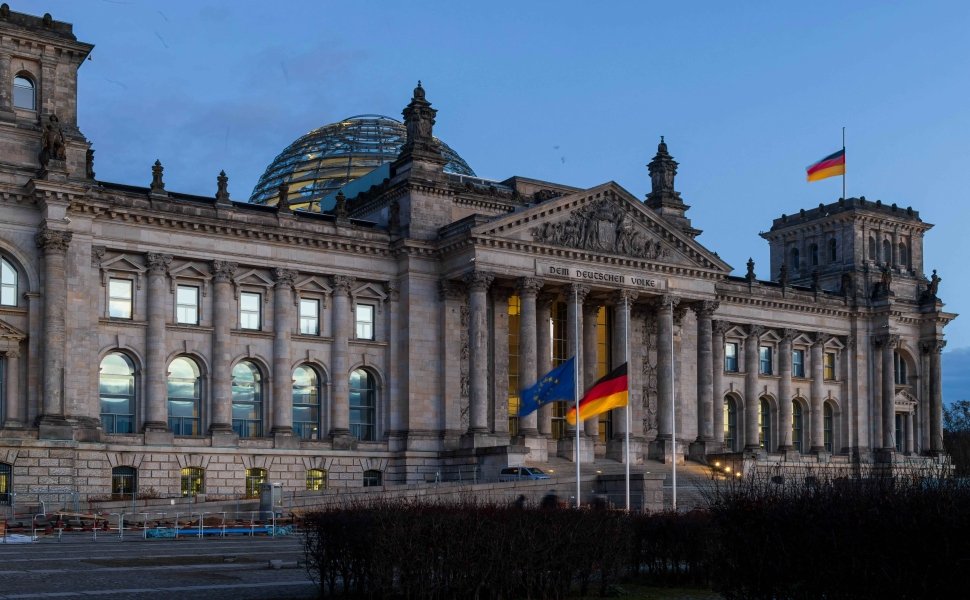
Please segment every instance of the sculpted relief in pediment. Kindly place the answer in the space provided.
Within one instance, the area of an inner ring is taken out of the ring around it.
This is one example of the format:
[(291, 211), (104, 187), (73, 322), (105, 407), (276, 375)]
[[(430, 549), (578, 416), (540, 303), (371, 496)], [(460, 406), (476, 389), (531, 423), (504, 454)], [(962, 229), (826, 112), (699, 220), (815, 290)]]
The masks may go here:
[(625, 210), (605, 198), (587, 204), (570, 215), (566, 220), (558, 222), (546, 222), (530, 230), (534, 241), (580, 249), (630, 256), (647, 259), (656, 259), (668, 257), (671, 253), (662, 243), (645, 232)]

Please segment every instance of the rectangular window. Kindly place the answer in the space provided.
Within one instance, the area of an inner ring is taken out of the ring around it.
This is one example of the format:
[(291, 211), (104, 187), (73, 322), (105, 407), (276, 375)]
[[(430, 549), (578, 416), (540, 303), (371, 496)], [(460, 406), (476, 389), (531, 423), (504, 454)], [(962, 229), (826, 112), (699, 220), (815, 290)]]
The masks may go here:
[(734, 342), (729, 342), (725, 344), (724, 366), (724, 370), (728, 372), (739, 372), (738, 359), (738, 343)]
[(835, 352), (825, 352), (823, 360), (823, 380), (836, 380), (835, 371)]
[(300, 326), (300, 333), (306, 335), (320, 335), (319, 324), (319, 309), (320, 305), (318, 300), (313, 299), (301, 298), (299, 306)]
[(374, 306), (366, 304), (358, 304), (356, 307), (356, 339), (374, 340)]
[(176, 304), (176, 317), (177, 323), (195, 325), (199, 324), (199, 288), (195, 286), (177, 285)]
[(767, 375), (772, 375), (772, 347), (760, 346), (759, 351), (760, 374)]
[(261, 329), (261, 294), (250, 292), (242, 292), (240, 295), (240, 329), (257, 330)]
[(521, 304), (521, 298), (517, 295), (511, 295), (508, 301), (508, 333), (507, 337), (508, 355), (508, 411), (509, 435), (515, 437), (519, 431), (518, 426), (519, 422), (518, 413), (520, 406), (519, 367), (519, 331)]
[(796, 350), (798, 349), (792, 351), (792, 373), (793, 377), (805, 378), (804, 350)]
[(111, 278), (109, 281), (109, 318), (132, 319), (133, 281), (126, 279), (119, 279)]

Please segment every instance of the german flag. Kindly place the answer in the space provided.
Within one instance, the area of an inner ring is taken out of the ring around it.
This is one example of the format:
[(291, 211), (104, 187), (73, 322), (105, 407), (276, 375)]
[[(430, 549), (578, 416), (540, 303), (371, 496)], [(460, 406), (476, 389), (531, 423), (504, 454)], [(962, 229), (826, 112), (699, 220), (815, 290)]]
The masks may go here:
[(816, 181), (830, 177), (845, 174), (845, 150), (844, 148), (836, 152), (807, 167), (807, 181), (810, 182)]
[[(628, 382), (627, 363), (624, 363), (605, 376), (599, 379), (584, 396), (579, 404), (580, 415), (583, 420), (587, 420), (611, 409), (625, 406), (628, 401)], [(574, 405), (564, 417), (571, 426), (576, 424), (576, 410)]]

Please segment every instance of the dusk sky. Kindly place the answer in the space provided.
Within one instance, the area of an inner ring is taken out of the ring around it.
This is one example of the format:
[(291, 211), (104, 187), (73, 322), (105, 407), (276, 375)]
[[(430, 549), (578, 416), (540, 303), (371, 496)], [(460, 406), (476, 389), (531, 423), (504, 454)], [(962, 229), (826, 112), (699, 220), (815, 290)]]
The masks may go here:
[(646, 167), (662, 134), (680, 165), (677, 183), (702, 244), (715, 251), (741, 274), (750, 255), (760, 278), (768, 278), (768, 244), (758, 236), (776, 217), (840, 198), (841, 178), (807, 184), (804, 167), (841, 147), (841, 127), (846, 126), (847, 194), (918, 209), (923, 220), (936, 225), (926, 236), (925, 269), (938, 269), (946, 311), (968, 314), (948, 326), (944, 370), (944, 400), (970, 399), (970, 278), (964, 277), (970, 210), (965, 174), (970, 161), (970, 3), (962, 2), (587, 2), (280, 2), (7, 0), (13, 9), (73, 23), (78, 39), (97, 45), (80, 72), (79, 126), (97, 150), (95, 168), (99, 180), (148, 186), (153, 160), (162, 160), (168, 190), (213, 196), (219, 169), (226, 169), (233, 199), (246, 200), (266, 166), (294, 139), (319, 126), (365, 112), (399, 117), (419, 78), (438, 113), (435, 134), (456, 150), (481, 177), (502, 180), (514, 174), (588, 188), (612, 179), (641, 199), (650, 189)]

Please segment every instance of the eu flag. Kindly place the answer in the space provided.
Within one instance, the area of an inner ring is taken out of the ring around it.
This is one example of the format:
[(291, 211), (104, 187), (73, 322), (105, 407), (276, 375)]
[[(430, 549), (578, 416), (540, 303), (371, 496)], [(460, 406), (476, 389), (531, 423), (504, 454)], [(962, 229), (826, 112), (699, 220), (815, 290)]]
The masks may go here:
[(520, 406), (518, 416), (523, 417), (537, 410), (541, 405), (557, 401), (574, 401), (576, 384), (575, 377), (575, 361), (574, 357), (567, 360), (545, 375), (539, 378), (538, 382), (529, 388), (522, 390), (520, 396)]

